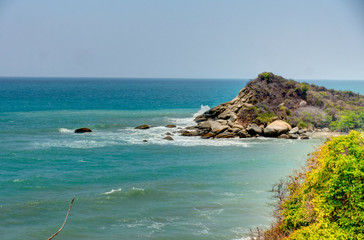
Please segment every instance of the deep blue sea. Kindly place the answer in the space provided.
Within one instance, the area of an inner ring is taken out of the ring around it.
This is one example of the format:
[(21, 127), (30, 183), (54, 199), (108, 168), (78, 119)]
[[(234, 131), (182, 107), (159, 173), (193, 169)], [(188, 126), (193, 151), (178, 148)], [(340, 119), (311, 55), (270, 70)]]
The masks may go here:
[[(59, 229), (63, 222), (71, 200), (76, 195), (76, 199), (65, 227), (55, 239), (63, 239), (188, 240), (236, 240), (246, 238), (249, 228), (269, 226), (271, 218), (271, 186), (281, 178), (290, 174), (292, 170), (303, 164), (308, 154), (324, 141), (319, 139), (304, 140), (264, 139), (232, 139), (218, 140), (179, 136), (176, 129), (165, 128), (165, 124), (175, 124), (180, 127), (193, 125), (193, 115), (234, 98), (248, 80), (123, 79), (25, 78), (0, 78), (0, 239), (46, 239)], [(364, 95), (364, 81), (306, 81), (330, 88), (353, 91)], [(91, 128), (94, 132), (86, 134), (74, 134), (73, 130), (81, 127)], [(148, 124), (154, 127), (147, 130), (137, 130), (133, 128), (141, 124)], [(172, 132), (174, 141), (164, 140), (166, 132)]]

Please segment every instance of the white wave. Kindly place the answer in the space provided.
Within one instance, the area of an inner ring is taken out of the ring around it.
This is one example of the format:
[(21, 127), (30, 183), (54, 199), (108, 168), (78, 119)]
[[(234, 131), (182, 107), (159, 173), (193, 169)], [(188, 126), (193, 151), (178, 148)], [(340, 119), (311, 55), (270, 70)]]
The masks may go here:
[(193, 118), (195, 118), (200, 115), (204, 113), (209, 110), (210, 110), (210, 107), (207, 105), (201, 105), (201, 106), (200, 110), (193, 115)]
[(115, 192), (120, 192), (123, 190), (120, 188), (118, 189), (112, 189), (111, 191), (103, 193), (105, 195), (111, 194)]
[(65, 128), (60, 128), (58, 129), (60, 133), (74, 133), (74, 130), (69, 129)]
[[(173, 130), (162, 127), (156, 127), (145, 130), (140, 130), (130, 129), (120, 130), (120, 135), (109, 138), (111, 140), (116, 141), (121, 138), (129, 144), (136, 144), (134, 145), (143, 144), (147, 144), (143, 140), (147, 140), (149, 144), (164, 145), (171, 145), (188, 147), (191, 146), (234, 146), (249, 147), (249, 141), (237, 138), (225, 139), (203, 139), (198, 136), (192, 137), (181, 136), (176, 130)], [(169, 141), (164, 139), (166, 132), (171, 132), (172, 134), (173, 141)]]
[[(256, 144), (257, 140), (251, 140), (235, 138), (225, 139), (203, 139), (198, 136), (189, 137), (181, 136), (177, 129), (172, 129), (162, 126), (160, 127), (155, 127), (148, 129), (142, 130), (131, 128), (120, 129), (117, 131), (112, 132), (108, 131), (99, 131), (91, 135), (69, 135), (69, 137), (60, 139), (44, 141), (38, 141), (31, 143), (31, 147), (39, 149), (58, 148), (85, 149), (99, 148), (111, 146), (136, 145), (171, 145), (184, 147), (197, 146), (210, 146), (212, 147), (227, 146), (248, 147), (252, 144)], [(166, 137), (167, 132), (172, 133), (171, 137), (175, 140), (171, 141), (162, 138)], [(147, 143), (143, 141), (147, 139)]]
[(200, 115), (209, 110), (211, 108), (207, 105), (201, 105), (200, 109), (190, 117), (188, 118), (169, 118), (169, 122), (170, 121), (178, 126), (183, 127), (195, 125), (197, 124), (194, 121), (195, 118)]
[(101, 141), (98, 139), (94, 139), (96, 140), (55, 140), (44, 142), (37, 142), (33, 143), (33, 147), (40, 149), (44, 148), (45, 149), (56, 147), (66, 148), (81, 149), (101, 148), (107, 146), (117, 145), (118, 143), (111, 141)]
[(175, 124), (179, 127), (184, 127), (196, 125), (196, 124), (193, 120), (195, 119), (193, 118), (168, 118), (168, 119), (171, 123)]
[(126, 222), (124, 224), (118, 225), (120, 226), (125, 224), (128, 228), (140, 228), (149, 229), (149, 232), (145, 234), (148, 238), (149, 239), (152, 234), (156, 232), (160, 232), (164, 231), (164, 227), (170, 223), (166, 222), (168, 223), (164, 222), (156, 221), (150, 218), (144, 218), (140, 219), (126, 219), (122, 222)]
[(151, 223), (148, 227), (147, 225), (147, 228), (159, 231), (163, 230), (162, 229), (166, 224), (159, 222), (155, 222)]
[(197, 233), (197, 235), (209, 235), (210, 233), (210, 228), (205, 225), (202, 223), (196, 223), (198, 224), (194, 224), (194, 227), (198, 228)]
[[(85, 135), (67, 134), (60, 138), (47, 141), (36, 142), (32, 143), (32, 147), (39, 148), (51, 148), (55, 147), (66, 148), (82, 149), (99, 148), (111, 146), (134, 145), (171, 145), (184, 147), (197, 146), (202, 146), (221, 147), (225, 146), (248, 147), (252, 144), (258, 144), (265, 140), (264, 138), (258, 140), (252, 139), (249, 140), (236, 138), (224, 139), (203, 139), (198, 136), (189, 137), (181, 136), (177, 129), (197, 124), (192, 120), (197, 116), (209, 110), (211, 108), (206, 105), (201, 105), (201, 108), (189, 118), (168, 118), (169, 121), (176, 124), (178, 128), (167, 128), (164, 126), (152, 127), (148, 129), (134, 129), (134, 127), (121, 128), (116, 131), (107, 130), (94, 132), (93, 134)], [(59, 128), (59, 132), (64, 133), (73, 133), (74, 130), (63, 128)], [(172, 141), (163, 139), (166, 135), (167, 132), (171, 133)]]

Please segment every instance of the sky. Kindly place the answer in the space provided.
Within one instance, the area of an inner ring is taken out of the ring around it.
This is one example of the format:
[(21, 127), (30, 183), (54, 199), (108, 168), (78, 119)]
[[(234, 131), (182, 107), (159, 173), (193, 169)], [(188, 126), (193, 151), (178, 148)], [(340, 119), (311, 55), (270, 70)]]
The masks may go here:
[(129, 78), (206, 78), (239, 79), (254, 78), (261, 72), (268, 71), (291, 79), (333, 79), (364, 80), (364, 1), (359, 0), (182, 0), (33, 0), (0, 0), (0, 76), (59, 77), (106, 77)]

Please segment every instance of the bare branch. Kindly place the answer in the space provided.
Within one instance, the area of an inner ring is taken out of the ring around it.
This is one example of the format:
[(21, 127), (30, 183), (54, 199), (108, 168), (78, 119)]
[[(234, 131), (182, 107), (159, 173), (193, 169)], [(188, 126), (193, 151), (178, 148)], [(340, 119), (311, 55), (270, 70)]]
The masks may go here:
[(63, 224), (60, 229), (49, 238), (47, 239), (50, 240), (56, 236), (64, 227), (68, 218), (70, 211), (75, 199), (75, 198), (74, 196), (70, 204), (69, 209), (67, 213), (66, 217)]

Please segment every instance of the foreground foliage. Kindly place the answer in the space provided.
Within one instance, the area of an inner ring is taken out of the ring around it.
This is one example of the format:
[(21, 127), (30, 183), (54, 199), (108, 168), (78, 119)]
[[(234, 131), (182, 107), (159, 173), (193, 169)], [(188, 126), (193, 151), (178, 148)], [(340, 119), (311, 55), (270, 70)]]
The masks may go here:
[(273, 189), (276, 194), (277, 204), (275, 213), (276, 221), (270, 230), (264, 232), (260, 231), (259, 237), (253, 237), (253, 239), (289, 239), (293, 240), (304, 239), (364, 239), (364, 137), (362, 133), (352, 131), (349, 135), (334, 138), (326, 143), (308, 159), (306, 167), (300, 171), (297, 172), (286, 181), (282, 181), (278, 184)]

